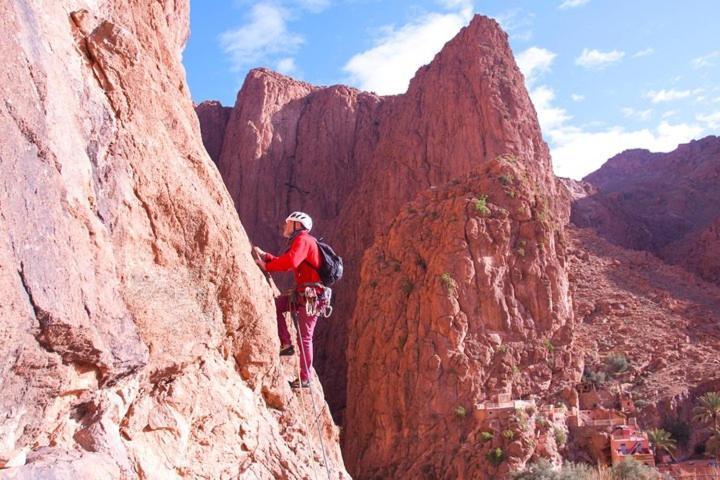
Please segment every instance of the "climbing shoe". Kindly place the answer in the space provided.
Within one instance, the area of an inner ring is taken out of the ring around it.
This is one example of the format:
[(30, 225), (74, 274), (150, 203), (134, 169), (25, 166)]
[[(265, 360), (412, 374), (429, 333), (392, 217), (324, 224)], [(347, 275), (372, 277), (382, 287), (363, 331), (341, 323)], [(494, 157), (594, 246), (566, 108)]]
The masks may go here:
[(298, 378), (296, 380), (289, 382), (290, 387), (294, 389), (303, 388), (309, 388), (310, 386), (310, 382), (309, 380), (305, 380), (301, 382)]
[(294, 355), (294, 349), (293, 345), (288, 345), (286, 346), (281, 346), (280, 352), (279, 355), (282, 356), (290, 356)]

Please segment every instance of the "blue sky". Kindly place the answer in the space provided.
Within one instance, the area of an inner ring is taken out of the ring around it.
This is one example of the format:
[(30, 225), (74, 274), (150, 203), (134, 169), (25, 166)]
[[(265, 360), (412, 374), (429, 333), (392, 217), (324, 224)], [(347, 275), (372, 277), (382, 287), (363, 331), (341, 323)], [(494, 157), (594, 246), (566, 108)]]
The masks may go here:
[(191, 2), (191, 36), (183, 56), (194, 101), (216, 99), (231, 106), (249, 68), (265, 66), (318, 85), (343, 83), (382, 94), (402, 93), (416, 69), (430, 60), (476, 12), (496, 18), (510, 35), (511, 45), (540, 118), (544, 137), (551, 147), (556, 175), (579, 178), (598, 168), (607, 158), (627, 148), (647, 148), (654, 151), (669, 151), (687, 140), (720, 133), (720, 32), (717, 28), (720, 4), (717, 0), (492, 0), (208, 0)]

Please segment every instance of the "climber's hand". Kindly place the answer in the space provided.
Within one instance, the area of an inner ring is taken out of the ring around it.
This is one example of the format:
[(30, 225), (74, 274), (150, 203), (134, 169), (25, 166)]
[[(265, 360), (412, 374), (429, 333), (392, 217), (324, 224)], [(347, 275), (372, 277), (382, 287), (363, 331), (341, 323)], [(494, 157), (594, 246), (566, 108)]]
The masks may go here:
[(253, 249), (253, 251), (257, 257), (262, 258), (265, 256), (266, 252), (256, 246), (254, 246)]
[(266, 262), (261, 259), (263, 258), (256, 258), (255, 261), (257, 265), (262, 269), (260, 270), (266, 271), (267, 265), (266, 267)]

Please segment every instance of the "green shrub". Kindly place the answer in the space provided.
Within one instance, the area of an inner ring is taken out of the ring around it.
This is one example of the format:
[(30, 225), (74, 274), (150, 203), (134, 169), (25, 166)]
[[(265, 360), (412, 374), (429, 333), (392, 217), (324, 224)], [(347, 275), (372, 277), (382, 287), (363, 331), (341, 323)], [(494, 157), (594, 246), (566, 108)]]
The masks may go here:
[(512, 175), (508, 174), (503, 174), (498, 177), (501, 183), (505, 186), (506, 186), (512, 183), (514, 179)]
[(553, 352), (555, 348), (550, 338), (546, 338), (544, 341), (544, 345), (548, 352), (552, 353)]
[(629, 361), (625, 355), (621, 353), (615, 353), (617, 354), (612, 354), (606, 358), (605, 365), (606, 372), (611, 375), (615, 375), (620, 374), (628, 370), (629, 366)]
[(612, 476), (613, 480), (660, 480), (662, 477), (660, 473), (655, 469), (647, 466), (637, 461), (630, 456), (612, 467)]
[(463, 406), (457, 406), (454, 411), (457, 417), (462, 418), (466, 417), (467, 413), (466, 408)]
[(553, 432), (557, 446), (561, 448), (562, 447), (566, 444), (567, 440), (567, 432), (563, 429), (559, 427), (555, 426), (553, 429)]
[(480, 437), (481, 439), (484, 443), (492, 440), (494, 436), (492, 432), (484, 431), (480, 433)]
[(505, 458), (505, 455), (502, 449), (498, 447), (499, 448), (491, 449), (485, 456), (487, 460), (491, 463), (496, 466), (503, 462)]
[(544, 428), (548, 426), (549, 425), (549, 421), (543, 416), (539, 416), (535, 418), (535, 423), (538, 428)]
[(447, 293), (451, 294), (455, 294), (457, 289), (457, 285), (455, 281), (450, 274), (446, 272), (441, 275), (440, 279)]
[(487, 205), (487, 195), (482, 195), (473, 201), (474, 205), (475, 211), (482, 216), (488, 216), (491, 212)]
[(503, 431), (502, 434), (503, 437), (508, 440), (513, 440), (515, 436), (515, 432), (511, 430), (508, 429)]
[(603, 386), (606, 382), (606, 376), (605, 372), (600, 371), (596, 372), (587, 368), (583, 372), (582, 382), (594, 386), (595, 388), (599, 388)]

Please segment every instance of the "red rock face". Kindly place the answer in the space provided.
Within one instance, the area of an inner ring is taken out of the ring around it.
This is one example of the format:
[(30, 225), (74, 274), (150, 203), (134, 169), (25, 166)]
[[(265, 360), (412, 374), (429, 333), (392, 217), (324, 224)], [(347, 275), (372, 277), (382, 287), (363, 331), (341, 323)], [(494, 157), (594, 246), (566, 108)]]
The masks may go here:
[(715, 226), (720, 218), (720, 137), (709, 137), (680, 146), (675, 151), (665, 154), (654, 154), (644, 150), (630, 150), (610, 159), (603, 167), (584, 179), (596, 190), (573, 204), (573, 222), (582, 227), (593, 227), (605, 238), (618, 245), (633, 249), (650, 251), (669, 261), (683, 265), (707, 279), (716, 281), (720, 273), (716, 252), (720, 249)]
[[(534, 441), (539, 432), (521, 426), (528, 420), (501, 418), (497, 425), (488, 422), (481, 404), (504, 392), (515, 400), (532, 394), (544, 399), (556, 396), (579, 379), (582, 368), (568, 354), (572, 338), (572, 315), (565, 268), (563, 235), (556, 210), (548, 210), (541, 196), (554, 191), (553, 184), (541, 183), (547, 163), (520, 154), (485, 161), (479, 172), (425, 193), (402, 209), (387, 233), (379, 236), (364, 257), (358, 300), (349, 332), (348, 355), (348, 401), (344, 441), (345, 458), (353, 475), (359, 478), (506, 478), (507, 471), (520, 469), (532, 456), (557, 454), (557, 445)], [(491, 450), (500, 449), (505, 459), (497, 467), (487, 459)], [(489, 432), (494, 436), (492, 443), (482, 436)]]
[(217, 101), (205, 101), (195, 106), (195, 111), (202, 126), (202, 141), (208, 153), (213, 161), (217, 164), (222, 148), (222, 144), (227, 124), (233, 108), (223, 106)]
[[(305, 210), (316, 220), (316, 231), (336, 247), (346, 262), (346, 275), (336, 290), (337, 305), (333, 319), (320, 325), (316, 334), (317, 354), (316, 366), (328, 390), (329, 402), (340, 414), (345, 404), (347, 326), (356, 302), (362, 255), (380, 233), (385, 233), (402, 206), (432, 185), (441, 185), (501, 155), (522, 153), (526, 161), (539, 164), (533, 174), (539, 185), (552, 185), (547, 146), (542, 141), (534, 110), (524, 88), (523, 79), (514, 62), (505, 34), (493, 20), (478, 16), (450, 42), (430, 64), (420, 69), (404, 95), (382, 97), (341, 86), (317, 88), (262, 69), (251, 72), (238, 96), (224, 139), (219, 168), (253, 241), (265, 247), (280, 249), (278, 228), (290, 210)], [(552, 198), (553, 191), (542, 192)]]
[(284, 378), (293, 367), (279, 361), (271, 290), (251, 259), (249, 242), (216, 169), (205, 154), (179, 59), (188, 31), (188, 2), (103, 2), (100, 8), (72, 9), (69, 2), (1, 2), (0, 24), (5, 35), (0, 47), (4, 76), (0, 89), (4, 100), (0, 106), (0, 286), (0, 359), (0, 465), (11, 478), (154, 478), (307, 477), (323, 464), (318, 435), (322, 435), (335, 477), (345, 475), (336, 432), (322, 403), (319, 434), (305, 425), (299, 400), (289, 389)]

